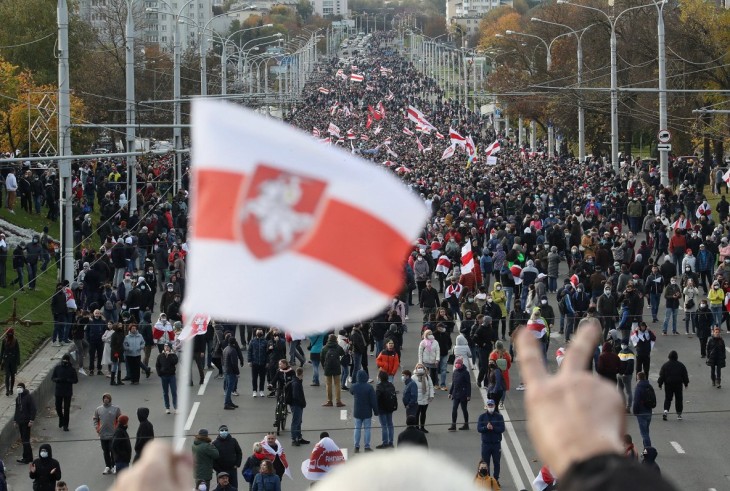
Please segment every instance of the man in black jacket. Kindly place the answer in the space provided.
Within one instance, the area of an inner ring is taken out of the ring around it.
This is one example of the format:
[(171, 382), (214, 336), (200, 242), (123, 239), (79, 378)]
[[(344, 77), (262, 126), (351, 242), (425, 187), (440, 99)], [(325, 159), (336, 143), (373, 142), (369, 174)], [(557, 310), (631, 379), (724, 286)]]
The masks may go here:
[(111, 448), (114, 460), (116, 473), (118, 474), (123, 470), (129, 467), (132, 457), (132, 450), (131, 443), (127, 429), (129, 420), (128, 416), (124, 415), (120, 415), (118, 419), (118, 423), (112, 439)]
[(52, 375), (52, 380), (55, 384), (55, 406), (59, 421), (59, 428), (63, 428), (63, 431), (68, 431), (71, 399), (73, 395), (73, 385), (78, 383), (78, 376), (76, 371), (71, 362), (71, 358), (69, 354), (64, 354), (61, 363), (54, 368)]
[(134, 462), (137, 462), (140, 457), (145, 446), (154, 439), (154, 428), (152, 424), (148, 419), (149, 415), (149, 409), (145, 407), (141, 407), (137, 409), (137, 415), (139, 422), (139, 426), (136, 435), (135, 448), (134, 446), (135, 453)]
[(62, 283), (58, 283), (54, 294), (51, 298), (51, 310), (54, 321), (54, 327), (52, 337), (52, 345), (56, 346), (57, 341), (59, 346), (63, 338), (68, 311), (64, 289)]
[(309, 444), (310, 442), (302, 438), (301, 428), (303, 411), (306, 406), (306, 400), (302, 384), (303, 374), (303, 370), (300, 366), (295, 372), (296, 376), (292, 379), (291, 383), (286, 392), (287, 402), (291, 407), (292, 417), (291, 427), (292, 443), (293, 446), (299, 446), (302, 444)]
[(663, 416), (663, 420), (667, 421), (668, 410), (670, 409), (673, 397), (676, 396), (675, 405), (678, 420), (682, 420), (683, 402), (683, 384), (686, 389), (689, 382), (688, 373), (685, 365), (678, 361), (678, 353), (673, 349), (668, 356), (668, 361), (661, 367), (657, 383), (660, 390), (665, 384), (665, 395)]
[(224, 424), (219, 427), (219, 436), (211, 443), (218, 449), (219, 457), (214, 463), (214, 469), (216, 473), (225, 472), (229, 474), (230, 483), (234, 488), (238, 487), (237, 479), (238, 469), (241, 467), (243, 454), (240, 446), (236, 439), (230, 435), (227, 425)]
[(473, 331), (472, 337), (474, 341), (477, 352), (479, 364), (479, 372), (477, 380), (477, 384), (480, 388), (487, 374), (488, 363), (488, 359), (494, 344), (498, 338), (497, 331), (492, 324), (492, 318), (481, 314), (477, 318), (477, 324)]
[(230, 336), (228, 342), (228, 346), (222, 351), (222, 365), (224, 376), (224, 386), (225, 394), (224, 409), (229, 410), (239, 407), (234, 404), (231, 397), (237, 385), (237, 380), (240, 373), (238, 364), (239, 358), (238, 352), (236, 349), (236, 341), (234, 337)]
[(37, 411), (35, 402), (30, 393), (26, 388), (24, 383), (21, 382), (17, 384), (16, 391), (17, 395), (15, 404), (14, 423), (18, 428), (23, 448), (23, 458), (17, 460), (18, 463), (27, 464), (33, 462), (33, 454), (31, 444), (31, 428), (35, 420)]
[(430, 319), (430, 314), (435, 313), (437, 310), (440, 304), (438, 292), (435, 288), (433, 288), (431, 280), (427, 280), (425, 288), (420, 291), (419, 305), (423, 313), (423, 321), (426, 322)]

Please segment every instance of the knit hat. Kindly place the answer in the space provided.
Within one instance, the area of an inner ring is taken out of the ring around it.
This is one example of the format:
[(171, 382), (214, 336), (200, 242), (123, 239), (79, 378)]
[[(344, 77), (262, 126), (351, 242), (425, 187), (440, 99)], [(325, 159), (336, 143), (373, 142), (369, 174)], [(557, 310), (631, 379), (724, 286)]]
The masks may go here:
[(129, 420), (128, 416), (124, 415), (120, 415), (118, 419), (118, 424), (121, 426), (127, 426), (129, 422)]
[(197, 436), (202, 437), (208, 437), (209, 433), (207, 429), (203, 428), (201, 428), (198, 432)]

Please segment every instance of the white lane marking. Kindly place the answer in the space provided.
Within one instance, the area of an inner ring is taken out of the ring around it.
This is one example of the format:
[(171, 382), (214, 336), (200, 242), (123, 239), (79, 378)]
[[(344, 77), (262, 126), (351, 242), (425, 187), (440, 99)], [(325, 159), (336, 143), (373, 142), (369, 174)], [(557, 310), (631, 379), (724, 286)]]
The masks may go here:
[(193, 403), (191, 410), (188, 417), (186, 421), (185, 428), (184, 426), (185, 431), (189, 431), (190, 430), (192, 426), (197, 412), (200, 405), (200, 401), (197, 401)]
[(205, 376), (204, 378), (204, 382), (200, 387), (198, 391), (198, 396), (203, 396), (204, 394), (210, 379), (212, 378), (213, 371), (208, 371)]
[(709, 488), (708, 491), (717, 491), (716, 488)]
[(344, 421), (347, 420), (347, 411), (346, 409), (342, 409), (341, 411), (340, 409), (340, 420)]
[(726, 351), (730, 353), (730, 347), (726, 347)]
[[(503, 440), (502, 450), (507, 461), (508, 468), (513, 479), (516, 489), (526, 489), (513, 455), (509, 448), (509, 443), (506, 437)], [(479, 391), (485, 406), (488, 399), (486, 389), (478, 388), (477, 390)], [(515, 447), (516, 453), (518, 448), (521, 450), (521, 445), (519, 441), (515, 436), (512, 443)], [(472, 370), (474, 377), (475, 382), (478, 377), (478, 369), (475, 363)], [(507, 416), (504, 410), (500, 410), (507, 420)], [(530, 476), (531, 471), (528, 471), (526, 476)], [(511, 432), (515, 432), (513, 428)], [(523, 451), (521, 455), (525, 455)]]
[(506, 422), (506, 428), (514, 444), (516, 453), (527, 476), (534, 477), (535, 474), (530, 465), (520, 441), (519, 440), (506, 408), (500, 410), (505, 418)]
[(678, 454), (683, 454), (687, 453), (685, 451), (679, 443), (674, 441), (671, 441), (670, 443), (673, 448), (675, 449)]

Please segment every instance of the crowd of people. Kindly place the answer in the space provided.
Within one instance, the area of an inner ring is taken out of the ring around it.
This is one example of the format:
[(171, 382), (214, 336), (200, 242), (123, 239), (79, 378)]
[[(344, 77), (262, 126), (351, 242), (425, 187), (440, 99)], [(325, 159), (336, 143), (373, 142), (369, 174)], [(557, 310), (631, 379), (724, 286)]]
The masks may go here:
[[(548, 361), (552, 331), (565, 336), (555, 355), (558, 366), (581, 356), (592, 328), (600, 332), (586, 356), (597, 373), (615, 387), (610, 397), (638, 418), (644, 447), (643, 460), (653, 470), (657, 454), (648, 432), (657, 395), (647, 378), (657, 334), (678, 336), (677, 317), (683, 311), (686, 337), (698, 337), (700, 354), (710, 368), (712, 385), (720, 389), (726, 351), (721, 332), (723, 322), (730, 331), (730, 207), (724, 195), (713, 210), (706, 198), (714, 171), (707, 162), (676, 161), (670, 170), (674, 186), (662, 187), (657, 169), (640, 160), (625, 161), (616, 174), (598, 157), (581, 162), (567, 155), (548, 159), (542, 148), (521, 148), (511, 132), (495, 132), (491, 117), (466, 109), (398, 52), (394, 32), (374, 33), (365, 51), (347, 67), (335, 57), (318, 64), (316, 81), (305, 86), (306, 100), (292, 109), (286, 120), (329, 145), (337, 145), (389, 169), (429, 205), (433, 215), (404, 264), (404, 288), (384, 311), (366, 322), (300, 339), (274, 328), (211, 320), (207, 332), (193, 340), (196, 381), (202, 385), (206, 368), (215, 370), (224, 383), (224, 410), (234, 410), (242, 366), (250, 365), (253, 397), (284, 397), (292, 413), (291, 436), (294, 447), (309, 444), (302, 434), (303, 411), (324, 378), (323, 407), (353, 407), (355, 454), (404, 445), (428, 446), (428, 406), (441, 391), (451, 400), (451, 431), (477, 429), (482, 443), (475, 482), (499, 490), (504, 398), (511, 389), (510, 370), (518, 355), (522, 361), (539, 352), (542, 364)], [(165, 412), (177, 411), (176, 381), (181, 323), (180, 306), (185, 294), (187, 191), (181, 190), (168, 201), (168, 189), (154, 181), (170, 174), (164, 162), (139, 163), (138, 175), (147, 177), (137, 193), (138, 212), (130, 215), (124, 190), (124, 167), (109, 161), (76, 168), (78, 273), (75, 283), (59, 283), (51, 303), (54, 323), (53, 343), (75, 343), (77, 372), (110, 377), (110, 385), (139, 384), (141, 373), (150, 378), (152, 362), (161, 381)], [(248, 460), (225, 424), (214, 441), (205, 428), (198, 431), (193, 446), (195, 489), (238, 490), (238, 471), (253, 489), (278, 489), (289, 468), (280, 442), (272, 434), (255, 443)], [(94, 416), (104, 455), (104, 474), (113, 474), (131, 465), (132, 457), (127, 418), (106, 393)], [(665, 390), (663, 416), (666, 420), (674, 399), (677, 418), (682, 419), (682, 390), (690, 382), (676, 350), (670, 353), (656, 386)], [(34, 463), (29, 433), (36, 411), (19, 383), (16, 419), (24, 445), (23, 462), (48, 470), (44, 480), (60, 481), (60, 466)], [(609, 464), (589, 460), (590, 468), (575, 466), (584, 459), (578, 457), (537, 478), (572, 489), (600, 489), (585, 482), (587, 468), (606, 473)], [(56, 378), (59, 427), (68, 430), (71, 389), (78, 380), (68, 358)], [(154, 435), (147, 408), (138, 408), (137, 456)], [(487, 394), (483, 412), (475, 419), (468, 414), (474, 380)], [(515, 388), (532, 395), (542, 379), (533, 374)], [(488, 164), (483, 149), (496, 140), (501, 144), (496, 164)], [(382, 442), (371, 446), (371, 420), (380, 419)], [(401, 411), (408, 427), (395, 438), (393, 416)], [(529, 331), (540, 344), (517, 348), (516, 339)], [(465, 273), (461, 249), (470, 246), (475, 258)], [(31, 246), (44, 242), (42, 236), (19, 252), (30, 269)], [(419, 343), (405, 347), (408, 331), (419, 330)], [(418, 361), (412, 369), (401, 362), (407, 349)], [(304, 391), (304, 366), (311, 365), (311, 389)], [(102, 212), (99, 224), (92, 224), (90, 212), (96, 204)], [(638, 456), (629, 435), (623, 447), (628, 455)], [(53, 173), (28, 171), (42, 182)], [(664, 324), (657, 324), (660, 307), (664, 309)], [(95, 234), (102, 247), (89, 247)], [(22, 265), (18, 267), (19, 286), (23, 288)], [(656, 489), (670, 489), (657, 477)], [(418, 304), (422, 319), (409, 311)], [(351, 80), (351, 74), (364, 75), (361, 82)], [(582, 353), (570, 355), (577, 343)], [(41, 246), (35, 262), (44, 258)]]

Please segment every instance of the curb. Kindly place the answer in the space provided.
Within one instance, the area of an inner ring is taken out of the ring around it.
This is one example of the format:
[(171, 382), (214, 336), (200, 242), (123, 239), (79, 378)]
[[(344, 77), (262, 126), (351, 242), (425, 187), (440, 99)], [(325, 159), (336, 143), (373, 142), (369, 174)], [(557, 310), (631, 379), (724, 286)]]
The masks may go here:
[[(35, 353), (30, 359), (25, 362), (16, 375), (16, 382), (24, 382), (36, 404), (39, 416), (45, 406), (45, 402), (53, 397), (54, 385), (51, 379), (52, 371), (64, 354), (69, 353), (76, 347), (72, 344), (59, 347), (53, 347), (49, 338)], [(15, 396), (0, 399), (0, 455), (6, 455), (12, 446), (19, 441), (19, 435), (13, 423), (15, 408)]]

